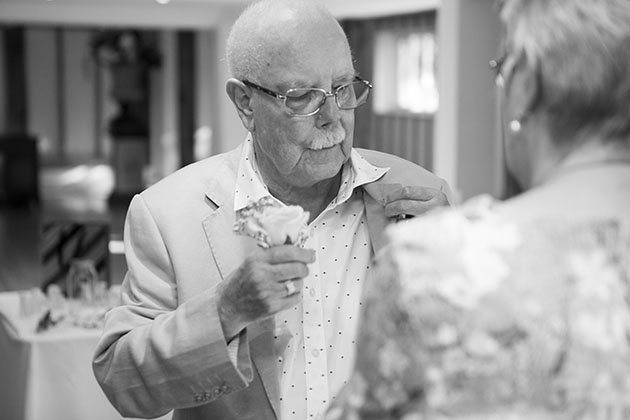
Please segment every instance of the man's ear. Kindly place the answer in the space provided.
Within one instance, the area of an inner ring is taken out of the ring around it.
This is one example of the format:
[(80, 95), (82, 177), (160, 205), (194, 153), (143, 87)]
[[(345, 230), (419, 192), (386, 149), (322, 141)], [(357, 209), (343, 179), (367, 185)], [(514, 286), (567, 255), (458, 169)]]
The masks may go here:
[(226, 83), (226, 91), (231, 100), (235, 105), (238, 115), (241, 120), (244, 127), (250, 132), (254, 132), (255, 126), (254, 128), (253, 110), (251, 107), (252, 93), (251, 89), (241, 81), (231, 77)]

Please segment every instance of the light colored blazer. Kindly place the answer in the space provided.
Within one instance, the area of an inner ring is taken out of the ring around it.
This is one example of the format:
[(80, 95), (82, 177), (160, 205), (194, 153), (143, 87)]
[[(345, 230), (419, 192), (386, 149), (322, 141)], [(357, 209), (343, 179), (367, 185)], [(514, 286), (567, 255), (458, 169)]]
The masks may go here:
[[(241, 151), (241, 146), (233, 151), (206, 159), (183, 168), (134, 197), (129, 208), (125, 225), (125, 245), (128, 271), (122, 286), (122, 304), (108, 313), (103, 334), (95, 352), (93, 366), (97, 380), (113, 405), (125, 416), (143, 418), (159, 417), (176, 408), (172, 419), (239, 420), (277, 419), (279, 399), (279, 377), (273, 343), (274, 317), (249, 326), (241, 335), (236, 368), (229, 358), (217, 311), (215, 286), (239, 266), (257, 244), (251, 238), (235, 235), (232, 230), (235, 216), (233, 207), (235, 182)], [(377, 183), (397, 183), (442, 188), (450, 198), (450, 189), (444, 181), (411, 162), (380, 152), (355, 149), (374, 166), (391, 168)], [(375, 252), (383, 243), (383, 232), (387, 223), (380, 200), (378, 188), (366, 184), (364, 196), (368, 228)]]

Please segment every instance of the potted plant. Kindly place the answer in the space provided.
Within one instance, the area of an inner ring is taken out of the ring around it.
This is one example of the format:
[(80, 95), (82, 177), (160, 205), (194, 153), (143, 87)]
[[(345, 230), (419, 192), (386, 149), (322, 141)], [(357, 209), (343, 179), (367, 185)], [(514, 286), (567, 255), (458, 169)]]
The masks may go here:
[(144, 188), (142, 177), (143, 168), (147, 166), (149, 161), (149, 90), (148, 75), (150, 69), (160, 66), (161, 56), (154, 44), (149, 42), (143, 32), (129, 29), (104, 29), (94, 33), (89, 43), (90, 55), (96, 64), (109, 69), (112, 83), (111, 96), (119, 104), (118, 111), (110, 120), (108, 129), (112, 139), (111, 160), (115, 175), (115, 188), (109, 200), (129, 200), (131, 196)]
[(104, 29), (96, 32), (90, 40), (91, 56), (98, 65), (105, 66), (111, 69), (113, 82), (112, 97), (123, 102), (134, 102), (144, 99), (144, 85), (147, 70), (161, 66), (161, 56), (157, 48), (143, 39), (139, 31), (127, 29)]

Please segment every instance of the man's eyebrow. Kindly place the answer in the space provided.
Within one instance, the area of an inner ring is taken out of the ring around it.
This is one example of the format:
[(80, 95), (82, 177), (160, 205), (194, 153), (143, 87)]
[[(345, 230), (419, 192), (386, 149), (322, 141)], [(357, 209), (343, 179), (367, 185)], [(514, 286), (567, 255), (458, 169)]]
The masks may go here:
[(301, 88), (305, 88), (314, 87), (315, 85), (313, 82), (307, 79), (294, 79), (294, 80), (287, 82), (285, 82), (281, 83), (279, 87), (285, 92), (290, 89)]
[(334, 79), (333, 86), (333, 88), (336, 84), (336, 86), (348, 83), (350, 83), (356, 79), (357, 76), (358, 78), (358, 73), (356, 72), (351, 72), (353, 73), (348, 73)]
[[(306, 79), (295, 79), (291, 81), (282, 83), (278, 86), (279, 92), (284, 93), (290, 89), (301, 88), (322, 88), (318, 83), (311, 80), (304, 78)], [(352, 71), (354, 72), (345, 73), (338, 76), (334, 76), (333, 79), (332, 86), (333, 88), (343, 84), (352, 82), (358, 76), (358, 72)]]

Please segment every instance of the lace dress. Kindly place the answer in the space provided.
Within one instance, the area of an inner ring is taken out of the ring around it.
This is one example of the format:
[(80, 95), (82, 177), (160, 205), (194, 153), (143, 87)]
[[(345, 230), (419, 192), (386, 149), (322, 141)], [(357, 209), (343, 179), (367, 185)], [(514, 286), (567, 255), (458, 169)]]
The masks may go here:
[(384, 420), (393, 419), (416, 420), (532, 420), (561, 419), (630, 420), (630, 220), (597, 220), (575, 223), (559, 220), (544, 220), (523, 224), (503, 220), (492, 209), (492, 200), (485, 196), (457, 210), (451, 209), (396, 225), (389, 230), (390, 244), (377, 259), (375, 280), (366, 287), (355, 371), (350, 381), (328, 411), (326, 420)]

